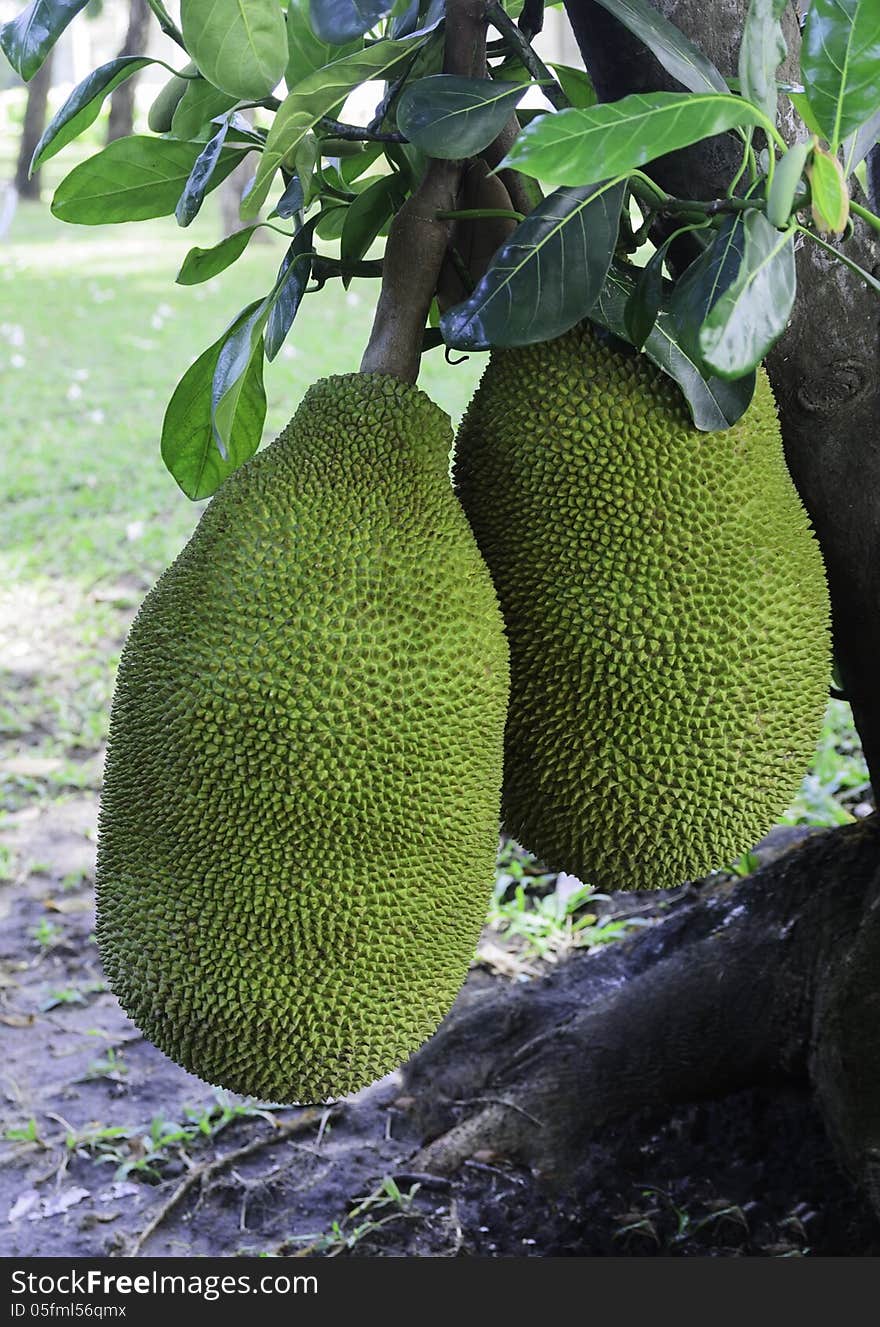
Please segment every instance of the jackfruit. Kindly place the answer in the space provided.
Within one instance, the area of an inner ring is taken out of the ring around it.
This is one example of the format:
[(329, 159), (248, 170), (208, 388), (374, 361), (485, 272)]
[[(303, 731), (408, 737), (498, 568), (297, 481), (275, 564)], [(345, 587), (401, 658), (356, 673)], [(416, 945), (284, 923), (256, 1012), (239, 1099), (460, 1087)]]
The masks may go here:
[(207, 1081), (274, 1101), (317, 1101), (358, 1089), (399, 1064), (436, 1028), (462, 983), (489, 905), (497, 846), (508, 667), (503, 625), (491, 581), (450, 483), (451, 426), (447, 416), (419, 390), (387, 375), (328, 377), (311, 388), (283, 434), (225, 482), (177, 559), (147, 595), (124, 646), (112, 710), (99, 833), (97, 934), (107, 977), (125, 1010), (159, 1049)]
[(151, 104), (147, 116), (148, 128), (155, 133), (166, 133), (170, 130), (174, 113), (188, 87), (191, 80), (198, 72), (195, 62), (188, 62), (179, 75), (173, 75), (162, 87)]
[(644, 356), (625, 352), (584, 324), (550, 343), (494, 352), (458, 433), (454, 474), (456, 487), (498, 591), (511, 648), (511, 684), (502, 808), (506, 830), (543, 861), (603, 888), (669, 887), (725, 866), (758, 841), (792, 800), (816, 745), (830, 681), (829, 606), (820, 551), (786, 468), (771, 389), (762, 369), (752, 406), (731, 429), (709, 434), (695, 430), (678, 387)]

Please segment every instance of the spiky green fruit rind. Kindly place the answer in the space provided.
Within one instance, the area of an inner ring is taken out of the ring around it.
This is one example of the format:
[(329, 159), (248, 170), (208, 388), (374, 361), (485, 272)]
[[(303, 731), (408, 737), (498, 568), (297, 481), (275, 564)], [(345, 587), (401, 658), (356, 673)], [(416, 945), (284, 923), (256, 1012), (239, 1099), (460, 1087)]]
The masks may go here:
[(398, 1065), (437, 1027), (464, 979), (489, 903), (497, 844), (507, 672), (503, 626), (490, 578), (448, 479), (451, 427), (445, 414), (417, 389), (384, 375), (349, 375), (315, 384), (281, 437), (225, 482), (179, 557), (146, 598), (124, 648), (113, 706), (100, 824), (98, 875), (98, 940), (110, 985), (141, 1030), (172, 1058), (210, 1082), (275, 1101), (317, 1101), (357, 1089)]
[(511, 648), (511, 699), (506, 738), (503, 820), (508, 831), (550, 865), (607, 888), (672, 886), (730, 863), (764, 834), (793, 798), (816, 744), (829, 682), (829, 606), (820, 551), (787, 471), (769, 382), (762, 370), (752, 407), (735, 426), (719, 434), (696, 431), (678, 388), (643, 356), (621, 353), (584, 325), (551, 343), (494, 353), (457, 436), (455, 482), (500, 597)]

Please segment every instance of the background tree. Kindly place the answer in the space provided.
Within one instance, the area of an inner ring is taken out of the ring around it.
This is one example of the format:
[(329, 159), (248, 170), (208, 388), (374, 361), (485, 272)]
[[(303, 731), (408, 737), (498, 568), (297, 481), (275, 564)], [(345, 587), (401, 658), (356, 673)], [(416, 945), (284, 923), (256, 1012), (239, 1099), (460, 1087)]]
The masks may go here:
[[(137, 74), (118, 85), (111, 95), (107, 132), (107, 142), (132, 134), (134, 125), (134, 105)], [(150, 18), (150, 10), (147, 0), (130, 0), (128, 28), (117, 57), (135, 56), (147, 49)]]
[(51, 52), (29, 82), (14, 179), (15, 188), (20, 198), (32, 201), (39, 201), (41, 194), (41, 182), (39, 170), (29, 174), (32, 157), (46, 125), (49, 92), (52, 84), (53, 52)]
[[(190, 498), (208, 497), (259, 445), (265, 409), (261, 368), (287, 338), (307, 286), (383, 276), (376, 320), (362, 366), (415, 380), (421, 353), (441, 344), (466, 350), (549, 339), (586, 316), (636, 344), (678, 382), (698, 428), (723, 430), (747, 408), (757, 363), (766, 357), (778, 400), (789, 465), (822, 544), (832, 597), (836, 659), (875, 785), (880, 771), (880, 694), (876, 682), (880, 619), (877, 333), (880, 254), (865, 162), (880, 127), (878, 0), (813, 0), (803, 39), (793, 6), (782, 0), (744, 0), (718, 12), (690, 0), (567, 0), (566, 8), (590, 73), (543, 65), (529, 41), (540, 26), (540, 6), (461, 0), (416, 4), (391, 18), (383, 0), (365, 7), (338, 0), (253, 2), (246, 30), (222, 4), (183, 0), (180, 31), (158, 0), (149, 0), (158, 21), (195, 63), (161, 137), (121, 139), (72, 171), (54, 195), (57, 217), (90, 225), (170, 214), (188, 225), (209, 190), (256, 152), (255, 177), (241, 204), (246, 227), (209, 250), (192, 249), (177, 279), (192, 284), (216, 275), (243, 255), (263, 204), (291, 243), (271, 291), (250, 305), (186, 371), (167, 408), (162, 441), (165, 463)], [(880, 964), (880, 840), (874, 816), (863, 823), (816, 835), (725, 895), (687, 900), (661, 926), (596, 963), (575, 956), (547, 980), (463, 1005), (407, 1070), (430, 1141), (419, 1162), (450, 1169), (480, 1148), (514, 1152), (550, 1174), (568, 1174), (588, 1131), (641, 1105), (678, 1102), (779, 1078), (811, 1080), (839, 1151), (880, 1212), (880, 1026), (876, 1018)], [(77, 88), (45, 133), (35, 160), (45, 160), (93, 119), (102, 98), (146, 59), (128, 55), (104, 66)], [(37, 39), (25, 21), (5, 25), (2, 46), (26, 78), (33, 75), (76, 6), (34, 0), (48, 18)], [(677, 279), (686, 270), (695, 282), (725, 233), (743, 227), (735, 262), (684, 308)], [(338, 120), (345, 96), (370, 78), (385, 81), (386, 94), (365, 129)], [(671, 280), (648, 280), (628, 257), (645, 237), (664, 248)], [(555, 108), (521, 126), (514, 112), (527, 86), (539, 86)], [(702, 331), (710, 314), (725, 329), (724, 352), (711, 352)], [(317, 252), (314, 237), (341, 240), (338, 258)], [(390, 226), (383, 261), (366, 258), (372, 243)], [(253, 127), (239, 113), (258, 107)]]

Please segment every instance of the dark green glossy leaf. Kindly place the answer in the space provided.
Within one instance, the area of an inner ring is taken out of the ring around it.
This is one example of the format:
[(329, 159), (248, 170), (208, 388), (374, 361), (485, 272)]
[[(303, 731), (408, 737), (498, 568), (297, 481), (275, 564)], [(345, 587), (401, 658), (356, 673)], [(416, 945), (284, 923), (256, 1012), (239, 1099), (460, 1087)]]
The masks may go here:
[(777, 115), (777, 92), (776, 71), (785, 58), (787, 51), (780, 20), (788, 6), (788, 0), (750, 0), (739, 51), (740, 92), (761, 109), (768, 118), (775, 123)]
[(305, 200), (303, 187), (298, 174), (293, 174), (272, 214), (281, 219), (288, 219), (303, 209)]
[(835, 152), (843, 139), (855, 131), (880, 109), (880, 4), (875, 0), (811, 0), (804, 31), (801, 52), (802, 76), (811, 107), (824, 135)]
[(183, 285), (196, 285), (215, 276), (230, 266), (241, 256), (258, 226), (252, 225), (233, 232), (212, 248), (193, 248), (187, 254), (176, 277), (176, 283)]
[(316, 219), (312, 219), (303, 226), (294, 238), (283, 260), (279, 271), (265, 332), (265, 357), (270, 361), (276, 357), (293, 323), (311, 274), (313, 251), (313, 233)]
[(308, 0), (290, 0), (287, 12), (287, 27), (288, 59), (285, 74), (285, 81), (289, 91), (293, 91), (304, 79), (317, 70), (362, 48), (363, 40), (359, 38), (342, 47), (320, 39), (316, 36), (310, 21)]
[(522, 130), (503, 163), (552, 184), (577, 185), (628, 173), (649, 161), (736, 126), (761, 123), (762, 113), (738, 96), (714, 93), (701, 94), (660, 92), (645, 95), (634, 94), (612, 103), (605, 103), (586, 109), (570, 109), (542, 116)]
[[(145, 136), (130, 136), (113, 141), (98, 153), (75, 167), (57, 187), (51, 209), (56, 217), (67, 222), (94, 225), (147, 219), (172, 214), (202, 148), (202, 144)], [(208, 186), (213, 189), (239, 164), (246, 149), (223, 147)]]
[(257, 387), (262, 396), (263, 356), (263, 333), (269, 314), (271, 295), (248, 306), (228, 331), (220, 346), (211, 386), (211, 423), (214, 437), (222, 459), (228, 463), (234, 455), (237, 437), (244, 436), (251, 455), (259, 443), (259, 436), (255, 436), (254, 420), (256, 416), (254, 405), (257, 398)]
[(43, 133), (34, 152), (30, 167), (31, 174), (69, 143), (75, 139), (97, 119), (106, 96), (127, 79), (154, 61), (143, 56), (123, 56), (102, 65), (91, 73), (75, 88), (52, 118)]
[(322, 239), (330, 241), (340, 239), (349, 204), (335, 200), (322, 203), (322, 208), (317, 221), (315, 234)]
[(216, 117), (231, 109), (236, 104), (237, 98), (218, 89), (202, 77), (190, 80), (173, 114), (171, 122), (171, 132), (175, 137), (187, 139), (194, 138)]
[[(591, 79), (586, 70), (557, 63), (553, 63), (549, 66), (555, 74), (566, 97), (572, 106), (576, 108), (586, 108), (595, 104), (597, 100), (596, 92)], [(528, 74), (525, 81), (529, 81)]]
[(254, 216), (265, 201), (275, 174), (285, 158), (292, 160), (305, 136), (317, 121), (362, 82), (385, 77), (413, 53), (413, 39), (397, 41), (382, 41), (364, 50), (338, 60), (306, 77), (284, 100), (276, 114), (257, 168), (254, 187), (242, 204), (242, 216)]
[(463, 349), (483, 349), (493, 346), (516, 346), (552, 339), (570, 328), (589, 312), (603, 285), (617, 239), (624, 184), (621, 180), (579, 189), (560, 189), (548, 197), (521, 223), (498, 252), (469, 299), (447, 311), (440, 322), (447, 345)]
[(221, 154), (229, 127), (228, 121), (223, 121), (200, 153), (195, 162), (176, 206), (175, 213), (178, 224), (182, 227), (188, 226), (199, 212)]
[(310, 7), (311, 26), (319, 39), (336, 47), (343, 45), (364, 34), (374, 27), (377, 22), (388, 14), (394, 6), (395, 0), (311, 0)]
[(654, 253), (637, 275), (631, 295), (627, 299), (624, 311), (624, 322), (628, 338), (637, 350), (642, 348), (656, 322), (660, 311), (664, 290), (663, 267), (667, 246), (664, 242)]
[(784, 331), (792, 310), (796, 291), (796, 280), (793, 231), (779, 232), (760, 211), (746, 213), (743, 224), (745, 235), (745, 253), (737, 278), (717, 301), (705, 321), (700, 334), (700, 346), (704, 362), (720, 376), (730, 379), (750, 371), (758, 365)]
[(270, 95), (283, 77), (287, 56), (284, 14), (277, 0), (181, 0), (181, 26), (187, 50), (196, 62), (202, 75), (216, 87), (238, 99), (257, 99)]
[(668, 311), (676, 338), (684, 354), (704, 371), (704, 376), (711, 377), (711, 371), (703, 364), (699, 338), (701, 327), (719, 299), (738, 277), (744, 259), (745, 247), (744, 217), (741, 213), (723, 217), (710, 246), (690, 265), (677, 282), (669, 300)]
[[(683, 392), (695, 426), (702, 431), (724, 430), (734, 424), (748, 407), (754, 391), (755, 374), (749, 374), (732, 383), (717, 377), (703, 377), (699, 368), (679, 343), (675, 327), (668, 313), (662, 309), (646, 341), (643, 353), (677, 383)], [(605, 285), (590, 315), (591, 320), (598, 323), (623, 340), (627, 339), (624, 315), (626, 304), (632, 294), (635, 278), (631, 269), (615, 261), (608, 274)]]
[(360, 261), (393, 215), (402, 205), (406, 197), (406, 188), (399, 175), (391, 174), (379, 178), (360, 193), (347, 208), (341, 235), (340, 257), (344, 263), (354, 263)]
[(163, 423), (161, 449), (163, 461), (185, 494), (193, 500), (210, 497), (227, 477), (256, 451), (261, 439), (266, 407), (261, 368), (246, 381), (235, 423), (224, 457), (218, 449), (212, 428), (211, 407), (212, 384), (219, 354), (230, 332), (253, 311), (250, 305), (225, 333), (189, 367), (176, 388), (167, 407)]
[(29, 81), (41, 66), (52, 47), (71, 21), (87, 4), (89, 0), (34, 0), (14, 18), (0, 26), (0, 48), (13, 68), (24, 81)]
[(504, 127), (525, 90), (524, 85), (498, 82), (482, 78), (466, 78), (444, 74), (436, 74), (407, 85), (398, 102), (397, 123), (400, 130), (409, 140), (428, 155), (437, 158), (460, 159), (476, 155), (493, 142)]
[(664, 18), (645, 0), (596, 0), (652, 52), (663, 68), (685, 87), (694, 92), (718, 91), (727, 93), (728, 87), (719, 70), (674, 25)]

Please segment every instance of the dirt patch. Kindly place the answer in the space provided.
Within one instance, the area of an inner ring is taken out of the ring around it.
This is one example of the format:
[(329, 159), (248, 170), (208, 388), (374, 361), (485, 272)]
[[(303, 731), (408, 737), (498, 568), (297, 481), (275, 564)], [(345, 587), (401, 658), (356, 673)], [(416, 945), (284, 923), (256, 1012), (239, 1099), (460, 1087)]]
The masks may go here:
[[(592, 1140), (566, 1193), (552, 1194), (510, 1158), (491, 1154), (472, 1157), (452, 1179), (414, 1174), (410, 1160), (419, 1143), (396, 1075), (330, 1111), (277, 1109), (209, 1089), (143, 1040), (105, 988), (93, 936), (94, 794), (80, 794), (9, 813), (6, 835), (19, 869), (0, 891), (4, 920), (0, 951), (0, 1030), (4, 1056), (0, 1074), (0, 1255), (200, 1255), (449, 1256), (863, 1256), (880, 1254), (880, 1228), (838, 1167), (809, 1098), (792, 1090), (741, 1093), (720, 1102), (693, 1105), (664, 1117), (645, 1113)], [(478, 1000), (506, 977), (475, 970), (465, 998)]]

